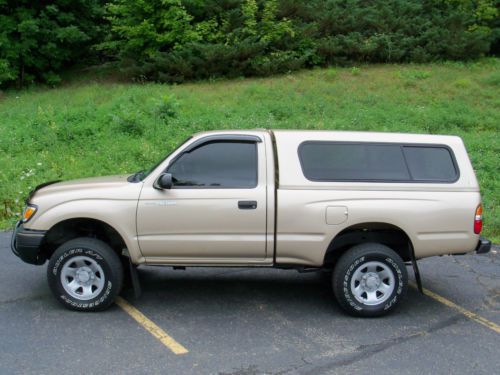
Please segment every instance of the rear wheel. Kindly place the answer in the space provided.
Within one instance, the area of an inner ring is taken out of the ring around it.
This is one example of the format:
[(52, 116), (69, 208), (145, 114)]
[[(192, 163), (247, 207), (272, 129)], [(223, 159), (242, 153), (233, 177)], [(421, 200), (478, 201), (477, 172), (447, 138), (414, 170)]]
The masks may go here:
[(47, 275), (50, 288), (57, 299), (67, 308), (80, 311), (97, 311), (106, 309), (114, 300), (122, 288), (123, 278), (123, 268), (119, 257), (108, 244), (93, 238), (78, 238), (69, 241), (60, 246), (53, 254), (48, 264)]
[(408, 280), (406, 268), (400, 256), (391, 249), (384, 245), (375, 243), (365, 243), (353, 247), (340, 257), (334, 269), (332, 280), (334, 293), (341, 307), (351, 315), (371, 317), (384, 315), (393, 310), (406, 293)]

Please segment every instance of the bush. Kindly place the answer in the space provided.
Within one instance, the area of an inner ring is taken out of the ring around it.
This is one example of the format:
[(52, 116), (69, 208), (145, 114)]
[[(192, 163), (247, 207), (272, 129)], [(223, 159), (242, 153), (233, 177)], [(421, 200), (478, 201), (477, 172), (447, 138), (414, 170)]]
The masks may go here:
[(50, 1), (8, 0), (0, 0), (0, 86), (17, 81), (18, 86), (35, 81), (39, 81), (54, 85), (60, 81), (59, 73), (62, 69), (84, 57), (88, 58), (91, 45), (102, 37), (102, 24), (103, 10), (99, 0), (54, 0)]
[(121, 69), (135, 79), (174, 82), (204, 78), (277, 74), (312, 66), (337, 65), (351, 65), (374, 62), (426, 62), (440, 60), (469, 60), (489, 53), (497, 53), (500, 48), (500, 18), (497, 13), (500, 0), (262, 0), (51, 0), (44, 1), (0, 0), (0, 85), (24, 84), (37, 81), (55, 85), (59, 83), (62, 70), (76, 63), (84, 65), (97, 56), (117, 63)]
[(160, 99), (156, 100), (155, 112), (158, 117), (166, 122), (169, 118), (173, 118), (177, 116), (177, 112), (178, 110), (179, 104), (177, 100), (173, 94), (168, 95), (163, 95)]
[(142, 120), (144, 116), (142, 112), (133, 106), (131, 107), (125, 104), (120, 106), (112, 112), (114, 113), (111, 117), (115, 125), (118, 132), (128, 136), (139, 136), (143, 135), (144, 131), (144, 126)]
[(496, 30), (494, 24), (497, 11), (493, 0), (480, 0), (476, 2), (464, 0), (376, 0), (369, 2), (362, 0), (313, 0), (306, 2), (295, 0), (235, 0), (222, 2), (213, 0), (145, 0), (138, 2), (115, 0), (107, 6), (112, 33), (99, 48), (118, 57), (123, 70), (137, 78), (166, 82), (180, 82), (193, 79), (275, 74), (317, 65), (348, 64), (355, 62), (424, 62), (447, 59), (466, 60), (480, 56), (488, 51)]

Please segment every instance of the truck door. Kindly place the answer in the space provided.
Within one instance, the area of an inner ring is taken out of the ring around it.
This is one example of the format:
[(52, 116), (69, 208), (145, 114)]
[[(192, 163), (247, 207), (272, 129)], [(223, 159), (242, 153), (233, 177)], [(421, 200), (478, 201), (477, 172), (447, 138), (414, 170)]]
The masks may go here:
[(255, 136), (225, 136), (220, 139), (209, 135), (205, 143), (202, 139), (197, 141), (195, 147), (187, 147), (185, 152), (180, 153), (168, 166), (166, 172), (172, 175), (172, 189), (158, 189), (153, 186), (144, 186), (138, 203), (137, 226), (139, 244), (143, 255), (150, 260), (189, 262), (203, 263), (204, 258), (207, 263), (236, 263), (251, 260), (263, 260), (266, 256), (266, 165), (264, 144), (260, 138)]

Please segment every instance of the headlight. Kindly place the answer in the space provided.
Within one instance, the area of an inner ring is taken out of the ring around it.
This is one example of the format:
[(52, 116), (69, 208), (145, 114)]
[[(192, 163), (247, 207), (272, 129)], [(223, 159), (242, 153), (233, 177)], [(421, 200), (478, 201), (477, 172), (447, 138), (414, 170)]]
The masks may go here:
[(37, 210), (37, 206), (30, 204), (28, 204), (25, 208), (23, 212), (22, 218), (22, 222), (25, 223), (27, 222), (33, 217)]

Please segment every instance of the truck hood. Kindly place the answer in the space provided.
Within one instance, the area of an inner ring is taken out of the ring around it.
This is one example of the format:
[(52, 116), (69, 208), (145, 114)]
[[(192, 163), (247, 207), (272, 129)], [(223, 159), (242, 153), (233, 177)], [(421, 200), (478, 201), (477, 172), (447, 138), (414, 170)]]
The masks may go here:
[[(127, 181), (127, 175), (117, 175), (113, 176), (109, 176), (80, 179), (60, 182), (56, 181), (39, 185), (30, 193), (29, 200), (33, 199), (35, 200), (49, 196), (53, 196), (58, 195), (67, 199), (90, 199), (94, 198), (99, 199), (131, 199), (130, 190), (136, 191), (138, 186), (143, 185), (140, 183), (132, 183)], [(133, 198), (137, 198), (137, 194), (133, 194)]]

